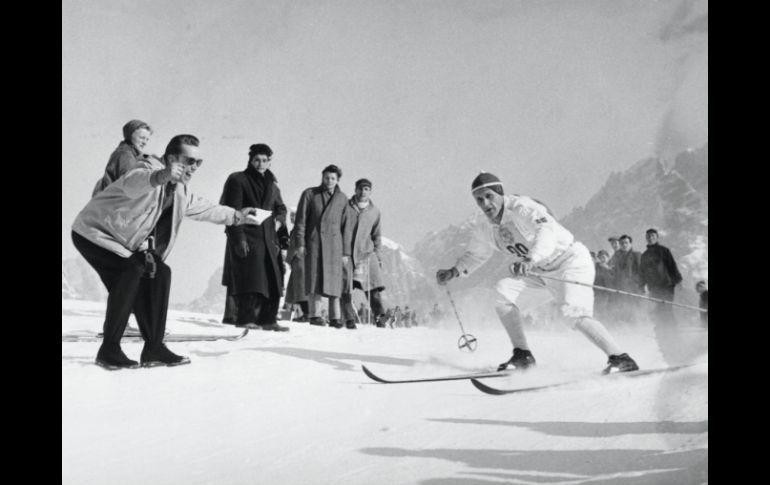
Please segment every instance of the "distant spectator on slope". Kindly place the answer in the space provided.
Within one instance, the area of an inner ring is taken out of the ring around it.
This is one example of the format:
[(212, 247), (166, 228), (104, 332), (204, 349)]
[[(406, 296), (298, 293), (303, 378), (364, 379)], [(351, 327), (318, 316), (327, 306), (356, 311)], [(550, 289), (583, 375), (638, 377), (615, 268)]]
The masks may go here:
[[(646, 232), (647, 248), (640, 260), (640, 282), (646, 289), (651, 297), (674, 302), (675, 286), (681, 283), (682, 276), (671, 252), (668, 248), (658, 243), (658, 232), (654, 229), (648, 229)], [(675, 318), (672, 304), (658, 303), (653, 314), (657, 322), (675, 324)]]
[[(614, 275), (614, 288), (623, 291), (638, 294), (643, 292), (641, 283), (640, 266), (641, 254), (637, 251), (633, 251), (631, 236), (623, 234), (619, 239), (620, 249), (614, 254), (615, 264), (611, 265)], [(618, 317), (622, 320), (628, 322), (632, 322), (636, 320), (639, 307), (637, 298), (626, 295), (616, 294), (616, 309)]]
[[(600, 250), (597, 254), (597, 261), (595, 264), (595, 272), (594, 285), (607, 288), (613, 288), (613, 282), (614, 276), (612, 268), (609, 265), (609, 253), (605, 250)], [(598, 289), (595, 292), (594, 307), (598, 317), (607, 321), (611, 315), (610, 309), (611, 297), (616, 294)]]

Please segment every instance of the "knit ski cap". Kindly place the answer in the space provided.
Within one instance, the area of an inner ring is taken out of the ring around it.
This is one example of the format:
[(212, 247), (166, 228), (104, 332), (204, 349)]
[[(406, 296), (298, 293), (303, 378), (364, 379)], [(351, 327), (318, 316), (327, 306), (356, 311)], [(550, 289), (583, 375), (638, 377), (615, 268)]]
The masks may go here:
[(130, 142), (132, 134), (137, 130), (141, 128), (146, 129), (152, 133), (152, 130), (148, 124), (140, 120), (131, 120), (123, 126), (123, 129), (122, 129), (125, 141)]
[(475, 192), (477, 190), (494, 186), (499, 186), (502, 191), (502, 183), (498, 177), (490, 173), (482, 171), (472, 182), (472, 192)]
[(355, 188), (357, 189), (361, 187), (367, 187), (372, 188), (372, 182), (366, 178), (362, 178), (362, 179), (357, 180), (355, 184)]

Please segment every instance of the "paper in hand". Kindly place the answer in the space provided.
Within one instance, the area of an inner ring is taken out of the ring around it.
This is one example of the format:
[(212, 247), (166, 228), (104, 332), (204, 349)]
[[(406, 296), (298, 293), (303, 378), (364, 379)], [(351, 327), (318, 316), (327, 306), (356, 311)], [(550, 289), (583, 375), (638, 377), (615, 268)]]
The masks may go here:
[(262, 224), (264, 221), (266, 219), (272, 215), (272, 212), (258, 208), (256, 208), (256, 214), (251, 214), (247, 215), (248, 219), (255, 221), (259, 224)]

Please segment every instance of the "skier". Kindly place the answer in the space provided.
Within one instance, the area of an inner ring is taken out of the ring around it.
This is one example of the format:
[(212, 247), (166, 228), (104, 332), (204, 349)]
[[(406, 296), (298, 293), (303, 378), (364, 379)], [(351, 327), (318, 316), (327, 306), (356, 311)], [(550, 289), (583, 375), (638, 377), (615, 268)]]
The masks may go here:
[(533, 268), (544, 275), (593, 284), (595, 271), (588, 249), (557, 221), (545, 206), (532, 198), (516, 195), (505, 196), (500, 179), (491, 173), (482, 172), (472, 181), (472, 195), (486, 218), (479, 216), (475, 221), (472, 235), (466, 251), (451, 268), (439, 270), (436, 275), (438, 284), (444, 285), (454, 277), (470, 275), (492, 256), (495, 249), (513, 257), (512, 267), (515, 277), (501, 279), (495, 288), (498, 294), (496, 310), (513, 346), (513, 356), (497, 368), (504, 371), (510, 364), (517, 369), (525, 369), (536, 364), (523, 330), (521, 313), (554, 299), (560, 304), (561, 313), (571, 320), (572, 327), (578, 330), (608, 355), (608, 364), (603, 373), (632, 371), (639, 369), (636, 363), (628, 354), (623, 352), (605, 327), (593, 317), (593, 288), (547, 280), (528, 274)]

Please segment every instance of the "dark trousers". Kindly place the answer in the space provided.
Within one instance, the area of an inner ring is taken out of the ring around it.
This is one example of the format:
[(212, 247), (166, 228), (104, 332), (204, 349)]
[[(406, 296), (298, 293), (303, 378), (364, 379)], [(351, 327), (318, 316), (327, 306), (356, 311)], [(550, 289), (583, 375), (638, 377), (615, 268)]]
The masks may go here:
[(226, 290), (226, 296), (224, 314), (222, 321), (222, 323), (229, 324), (236, 324), (238, 316), (238, 306), (236, 298), (231, 291), (231, 287), (227, 285)]
[[(382, 302), (381, 294), (382, 290), (378, 289), (364, 292), (369, 301), (373, 317), (378, 317), (384, 314), (385, 312)], [(342, 310), (344, 321), (356, 321), (356, 311), (352, 303), (352, 293), (344, 292), (341, 298)], [(353, 281), (353, 287), (356, 288), (361, 289), (361, 284), (357, 281)]]
[(157, 266), (155, 278), (145, 276), (145, 255), (139, 252), (128, 258), (122, 257), (89, 241), (73, 231), (72, 237), (75, 247), (91, 266), (95, 269), (109, 293), (103, 330), (104, 337), (102, 346), (119, 346), (131, 312), (135, 314), (140, 331), (147, 345), (151, 348), (162, 343), (165, 331), (169, 298), (171, 275), (171, 269), (156, 256), (155, 260)]
[(277, 323), (277, 315), (279, 308), (279, 299), (277, 296), (273, 298), (266, 297), (260, 293), (248, 293), (235, 296), (237, 304), (237, 324), (256, 323), (260, 325), (268, 325)]
[[(667, 325), (676, 325), (676, 320), (673, 310), (673, 306), (665, 303), (656, 303), (655, 309), (653, 311), (651, 317), (656, 324)], [(648, 287), (650, 297), (667, 301), (673, 302), (674, 300), (675, 291), (674, 287)]]

